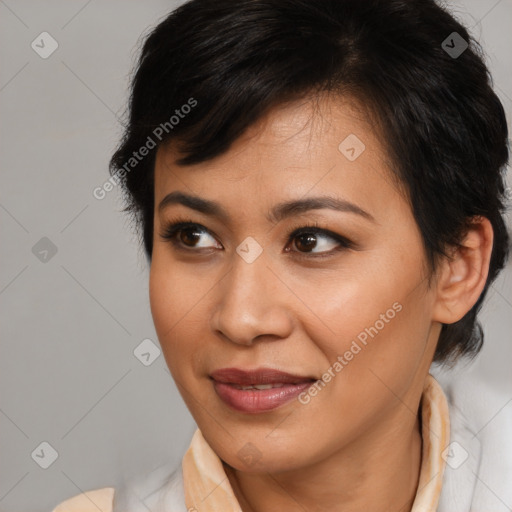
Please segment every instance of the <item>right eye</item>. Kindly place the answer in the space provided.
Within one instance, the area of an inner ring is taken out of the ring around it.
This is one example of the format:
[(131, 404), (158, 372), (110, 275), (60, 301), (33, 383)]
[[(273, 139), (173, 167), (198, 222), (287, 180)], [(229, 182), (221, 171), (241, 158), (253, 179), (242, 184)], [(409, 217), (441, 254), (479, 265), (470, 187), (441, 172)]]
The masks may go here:
[(220, 245), (204, 226), (190, 221), (182, 221), (168, 223), (163, 229), (160, 235), (163, 239), (171, 242), (177, 249), (187, 251), (198, 249), (212, 248), (212, 241), (215, 248), (223, 248)]

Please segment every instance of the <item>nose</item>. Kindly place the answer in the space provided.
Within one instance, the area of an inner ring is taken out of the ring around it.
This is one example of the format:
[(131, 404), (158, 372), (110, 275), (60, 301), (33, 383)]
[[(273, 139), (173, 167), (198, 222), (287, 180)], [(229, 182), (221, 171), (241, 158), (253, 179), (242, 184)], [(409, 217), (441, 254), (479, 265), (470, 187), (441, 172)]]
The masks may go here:
[(250, 264), (236, 254), (233, 255), (233, 267), (221, 281), (216, 289), (218, 297), (211, 319), (211, 328), (216, 333), (236, 344), (250, 346), (258, 339), (283, 339), (289, 337), (293, 327), (292, 315), (286, 303), (290, 301), (290, 292), (286, 287), (275, 275), (263, 254)]

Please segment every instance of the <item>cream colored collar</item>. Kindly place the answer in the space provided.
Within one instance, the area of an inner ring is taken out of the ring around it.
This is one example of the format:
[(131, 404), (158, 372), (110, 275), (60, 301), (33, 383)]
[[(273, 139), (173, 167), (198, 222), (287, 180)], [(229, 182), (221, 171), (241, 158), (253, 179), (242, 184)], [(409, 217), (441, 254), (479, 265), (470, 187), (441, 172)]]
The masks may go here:
[[(449, 414), (447, 401), (442, 389), (433, 376), (429, 374), (426, 379), (421, 402), (423, 447), (418, 489), (411, 512), (435, 512), (441, 491), (445, 462), (442, 456), (443, 451), (449, 442)], [(198, 428), (182, 461), (186, 509), (201, 512), (242, 512), (223, 467), (222, 462), (203, 437)]]

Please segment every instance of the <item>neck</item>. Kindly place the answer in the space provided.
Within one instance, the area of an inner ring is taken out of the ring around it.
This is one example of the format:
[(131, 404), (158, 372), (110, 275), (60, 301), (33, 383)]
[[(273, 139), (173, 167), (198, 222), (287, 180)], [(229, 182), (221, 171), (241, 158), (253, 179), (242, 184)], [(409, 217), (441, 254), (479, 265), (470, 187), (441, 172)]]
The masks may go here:
[(258, 512), (284, 510), (292, 512), (322, 510), (353, 512), (363, 510), (409, 512), (413, 504), (418, 484), (422, 455), (421, 423), (418, 416), (414, 416), (408, 407), (399, 407), (394, 413), (352, 443), (319, 462), (305, 468), (277, 474), (265, 473), (252, 474), (241, 472), (225, 464), (224, 467), (243, 512)]

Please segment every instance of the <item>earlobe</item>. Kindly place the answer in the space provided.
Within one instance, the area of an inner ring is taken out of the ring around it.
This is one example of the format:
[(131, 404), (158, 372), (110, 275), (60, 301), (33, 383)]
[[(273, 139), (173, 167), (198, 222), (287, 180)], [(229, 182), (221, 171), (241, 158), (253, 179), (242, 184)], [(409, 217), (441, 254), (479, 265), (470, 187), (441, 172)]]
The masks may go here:
[(474, 217), (466, 235), (458, 247), (454, 248), (450, 254), (441, 262), (436, 284), (437, 290), (436, 302), (433, 311), (433, 320), (447, 325), (458, 321), (470, 310), (477, 301), (483, 290), (487, 279), (493, 243), (493, 230), (490, 221), (484, 217)]

